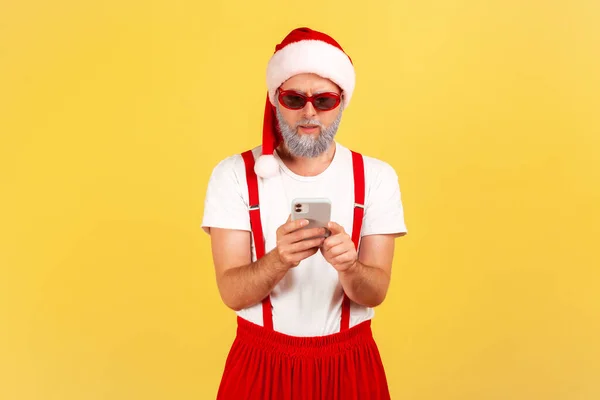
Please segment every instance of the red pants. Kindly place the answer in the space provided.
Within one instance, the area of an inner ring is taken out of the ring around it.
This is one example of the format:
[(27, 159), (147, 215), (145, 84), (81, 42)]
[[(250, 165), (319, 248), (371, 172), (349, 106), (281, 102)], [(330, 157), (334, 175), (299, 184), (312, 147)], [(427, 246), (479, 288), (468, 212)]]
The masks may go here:
[(345, 331), (322, 337), (296, 337), (269, 330), (238, 317), (237, 335), (228, 356), (217, 397), (218, 400), (375, 400), (390, 399), (385, 373), (378, 350), (372, 336), (370, 321), (366, 321)]

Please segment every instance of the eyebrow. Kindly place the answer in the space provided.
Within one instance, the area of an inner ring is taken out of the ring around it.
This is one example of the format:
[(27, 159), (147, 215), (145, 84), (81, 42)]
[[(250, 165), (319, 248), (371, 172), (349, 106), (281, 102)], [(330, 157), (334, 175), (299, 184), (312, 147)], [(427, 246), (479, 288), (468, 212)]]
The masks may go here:
[[(338, 92), (334, 89), (330, 90), (324, 89), (320, 90), (318, 90), (313, 92), (313, 93), (311, 94), (316, 95), (323, 93), (329, 93), (334, 92), (332, 93), (336, 93)], [(300, 93), (304, 95), (307, 95), (307, 92), (305, 91), (293, 88), (288, 88), (290, 89), (280, 89), (283, 90), (288, 90), (294, 91)]]

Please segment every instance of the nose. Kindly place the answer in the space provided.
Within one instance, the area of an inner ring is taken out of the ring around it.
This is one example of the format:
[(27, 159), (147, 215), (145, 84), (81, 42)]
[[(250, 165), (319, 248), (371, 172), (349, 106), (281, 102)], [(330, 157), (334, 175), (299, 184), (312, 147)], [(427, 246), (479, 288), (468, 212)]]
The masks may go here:
[(303, 116), (309, 119), (317, 115), (316, 111), (311, 102), (307, 102), (304, 108), (303, 109)]

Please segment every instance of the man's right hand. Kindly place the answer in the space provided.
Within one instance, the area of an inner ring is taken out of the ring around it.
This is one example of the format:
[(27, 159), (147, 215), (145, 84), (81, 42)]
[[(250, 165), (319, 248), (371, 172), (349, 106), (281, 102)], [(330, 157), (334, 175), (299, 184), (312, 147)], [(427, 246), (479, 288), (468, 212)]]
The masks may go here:
[(303, 260), (315, 254), (325, 239), (325, 238), (306, 239), (312, 237), (324, 235), (326, 231), (325, 228), (319, 228), (303, 229), (308, 223), (307, 219), (292, 221), (290, 215), (287, 221), (277, 229), (277, 245), (271, 252), (276, 261), (277, 268), (286, 271), (291, 268), (296, 267)]

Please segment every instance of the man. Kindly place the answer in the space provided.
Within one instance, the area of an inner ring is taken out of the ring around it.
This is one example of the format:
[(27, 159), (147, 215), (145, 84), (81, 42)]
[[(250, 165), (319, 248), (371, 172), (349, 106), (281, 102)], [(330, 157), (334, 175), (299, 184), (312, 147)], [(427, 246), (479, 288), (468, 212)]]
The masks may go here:
[[(217, 399), (389, 399), (385, 372), (369, 326), (375, 307), (383, 302), (389, 286), (395, 238), (406, 233), (397, 174), (387, 163), (349, 150), (334, 140), (343, 112), (349, 104), (355, 85), (355, 74), (352, 62), (337, 42), (327, 35), (307, 28), (294, 29), (278, 46), (267, 67), (267, 98), (264, 119), (262, 146), (225, 159), (216, 166), (209, 181), (202, 228), (211, 235), (213, 257), (217, 283), (223, 302), (237, 313), (237, 335), (227, 359)], [(331, 221), (327, 228), (304, 228), (306, 220), (291, 221), (290, 212), (293, 198), (328, 198), (332, 203)], [(318, 238), (328, 230), (328, 238)]]

